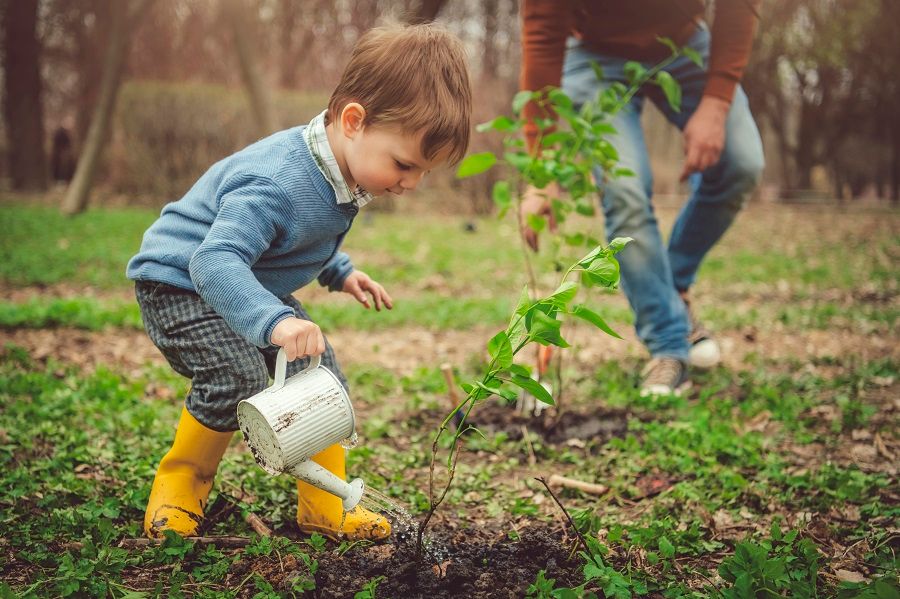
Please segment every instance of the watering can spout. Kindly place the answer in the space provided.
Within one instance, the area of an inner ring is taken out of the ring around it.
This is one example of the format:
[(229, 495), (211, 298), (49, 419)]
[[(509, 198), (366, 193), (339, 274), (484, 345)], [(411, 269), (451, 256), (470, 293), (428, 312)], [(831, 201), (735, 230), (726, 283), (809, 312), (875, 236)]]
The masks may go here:
[(350, 511), (358, 504), (364, 491), (364, 483), (361, 479), (357, 478), (348, 483), (310, 459), (306, 459), (299, 462), (290, 468), (288, 473), (299, 479), (342, 499), (343, 511)]

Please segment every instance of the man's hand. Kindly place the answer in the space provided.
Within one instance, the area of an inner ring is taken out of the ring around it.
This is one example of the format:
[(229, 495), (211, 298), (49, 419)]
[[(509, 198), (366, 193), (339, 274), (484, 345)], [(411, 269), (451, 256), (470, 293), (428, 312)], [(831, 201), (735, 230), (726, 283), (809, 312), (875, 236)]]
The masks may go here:
[(556, 232), (557, 224), (548, 198), (560, 196), (559, 188), (556, 183), (550, 183), (543, 190), (529, 185), (524, 194), (520, 209), (520, 216), (524, 226), (522, 233), (524, 240), (533, 251), (538, 251), (538, 234), (528, 224), (528, 215), (535, 215), (546, 217), (550, 232)]
[(684, 165), (679, 181), (685, 181), (689, 175), (695, 172), (701, 172), (717, 163), (723, 150), (725, 139), (725, 121), (731, 104), (721, 99), (709, 96), (704, 96), (697, 109), (688, 121), (683, 131), (685, 159)]
[(392, 309), (393, 305), (392, 300), (382, 285), (371, 279), (368, 275), (363, 272), (355, 269), (346, 279), (343, 286), (342, 291), (350, 294), (367, 309), (371, 307), (366, 292), (370, 293), (375, 306), (376, 312), (381, 310), (382, 305), (388, 309)]
[(284, 348), (287, 360), (292, 361), (300, 357), (320, 355), (325, 352), (325, 339), (319, 327), (313, 322), (293, 317), (289, 317), (276, 324), (271, 336), (271, 343)]

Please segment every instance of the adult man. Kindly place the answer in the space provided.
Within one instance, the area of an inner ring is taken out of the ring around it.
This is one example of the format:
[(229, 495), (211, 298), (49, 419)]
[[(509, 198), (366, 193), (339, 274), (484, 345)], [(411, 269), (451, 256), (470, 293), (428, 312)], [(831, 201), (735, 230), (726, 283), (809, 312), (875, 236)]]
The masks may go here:
[[(657, 38), (669, 38), (678, 45), (694, 48), (704, 60), (704, 68), (681, 56), (665, 68), (682, 87), (681, 111), (672, 110), (658, 87), (646, 84), (612, 120), (617, 132), (611, 140), (620, 154), (620, 166), (630, 168), (638, 176), (605, 181), (602, 172), (594, 173), (601, 186), (607, 238), (629, 236), (635, 240), (619, 254), (622, 286), (634, 311), (636, 332), (652, 356), (642, 375), (641, 395), (678, 394), (689, 385), (688, 364), (705, 367), (718, 363), (720, 352), (715, 340), (691, 316), (687, 295), (702, 258), (723, 234), (758, 181), (763, 165), (762, 145), (744, 93), (739, 84), (752, 44), (758, 0), (718, 0), (711, 33), (704, 21), (704, 0), (523, 0), (523, 44), (522, 89), (537, 90), (560, 85), (577, 105), (593, 100), (601, 88), (617, 80), (628, 84), (623, 65), (633, 59), (650, 68), (671, 53)], [(651, 203), (652, 179), (640, 118), (645, 99), (653, 101), (670, 122), (683, 131), (685, 160), (680, 178), (688, 181), (692, 193), (675, 222), (667, 248), (663, 244)], [(560, 193), (552, 186), (543, 190), (528, 188), (521, 208), (523, 215), (542, 214), (552, 219), (548, 199)], [(538, 131), (533, 124), (525, 130), (529, 147), (534, 149)], [(537, 249), (537, 235), (528, 229), (524, 236), (533, 249)], [(604, 71), (604, 82), (597, 79), (590, 63), (597, 62)], [(537, 117), (540, 109), (532, 104), (525, 108), (527, 116)]]

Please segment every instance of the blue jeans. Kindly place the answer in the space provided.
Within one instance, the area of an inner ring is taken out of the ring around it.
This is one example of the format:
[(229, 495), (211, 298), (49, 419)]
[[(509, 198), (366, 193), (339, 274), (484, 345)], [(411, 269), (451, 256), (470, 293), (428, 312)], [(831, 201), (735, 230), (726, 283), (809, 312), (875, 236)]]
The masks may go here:
[[(675, 357), (687, 363), (689, 324), (686, 308), (678, 292), (687, 290), (693, 282), (702, 259), (728, 228), (747, 197), (759, 181), (763, 165), (762, 143), (744, 92), (738, 87), (726, 121), (726, 137), (719, 163), (689, 177), (690, 197), (679, 213), (666, 248), (663, 244), (652, 204), (652, 174), (640, 120), (644, 99), (652, 101), (672, 124), (682, 130), (699, 104), (706, 81), (706, 72), (685, 57), (681, 57), (665, 68), (682, 87), (681, 112), (672, 111), (658, 86), (644, 86), (611, 121), (618, 132), (609, 139), (620, 153), (619, 165), (635, 171), (636, 177), (620, 177), (601, 185), (607, 239), (625, 236), (635, 239), (618, 256), (621, 266), (621, 283), (635, 315), (635, 331), (654, 357)], [(568, 41), (561, 86), (577, 106), (594, 100), (601, 89), (615, 80), (627, 84), (624, 67), (626, 59), (593, 53), (574, 38)], [(707, 27), (699, 27), (688, 43), (708, 62), (709, 36)], [(603, 68), (605, 81), (598, 81), (590, 64), (593, 60)], [(599, 167), (595, 175), (598, 181), (604, 180)]]

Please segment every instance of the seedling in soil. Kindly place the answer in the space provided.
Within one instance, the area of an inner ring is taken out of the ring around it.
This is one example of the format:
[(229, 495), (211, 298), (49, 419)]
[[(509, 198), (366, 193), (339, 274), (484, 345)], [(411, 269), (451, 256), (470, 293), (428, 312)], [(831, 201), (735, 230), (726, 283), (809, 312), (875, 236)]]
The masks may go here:
[[(482, 132), (493, 130), (505, 133), (502, 161), (492, 152), (473, 153), (460, 164), (456, 175), (462, 178), (482, 173), (499, 163), (509, 167), (511, 175), (493, 185), (492, 197), (502, 217), (514, 205), (521, 240), (527, 227), (538, 233), (547, 227), (547, 220), (532, 214), (523, 222), (520, 209), (523, 199), (519, 190), (528, 185), (541, 189), (565, 189), (567, 197), (547, 196), (555, 222), (563, 222), (571, 213), (593, 216), (595, 196), (601, 189), (593, 177), (593, 169), (599, 166), (605, 177), (634, 176), (634, 172), (618, 167), (618, 152), (607, 138), (616, 132), (611, 123), (612, 117), (627, 104), (641, 86), (650, 83), (658, 85), (674, 109), (680, 110), (680, 87), (664, 69), (683, 53), (699, 64), (701, 58), (690, 49), (680, 50), (669, 40), (660, 40), (672, 50), (671, 56), (649, 70), (636, 61), (626, 64), (630, 87), (618, 82), (601, 89), (594, 100), (578, 108), (562, 90), (556, 88), (518, 92), (512, 102), (513, 117), (500, 116), (477, 127)], [(531, 370), (514, 362), (515, 356), (532, 342), (544, 346), (569, 347), (561, 333), (562, 317), (573, 316), (588, 322), (609, 335), (621, 338), (600, 315), (585, 306), (572, 303), (581, 287), (618, 288), (619, 266), (615, 256), (631, 239), (618, 237), (604, 247), (591, 235), (578, 233), (564, 238), (568, 245), (594, 248), (566, 270), (557, 289), (548, 296), (537, 298), (538, 284), (527, 247), (521, 241), (528, 282), (506, 330), (498, 333), (487, 343), (491, 360), (482, 379), (462, 386), (467, 395), (442, 422), (433, 442), (429, 480), (429, 508), (419, 528), (417, 539), (417, 554), (421, 555), (423, 534), (436, 509), (444, 500), (453, 482), (463, 433), (479, 431), (466, 423), (475, 404), (495, 395), (512, 402), (523, 392), (546, 404), (555, 405), (551, 393), (531, 376)], [(434, 477), (439, 441), (453, 418), (459, 423), (458, 413), (463, 413), (462, 426), (456, 426), (446, 463), (447, 476), (444, 488), (438, 495), (435, 490)], [(556, 121), (548, 117), (533, 120), (539, 131), (535, 151), (528, 151), (520, 134), (527, 121), (522, 110), (533, 101), (544, 115), (556, 114), (569, 128), (556, 130)], [(592, 63), (597, 79), (603, 80), (602, 68)], [(567, 280), (577, 272), (579, 282)]]

